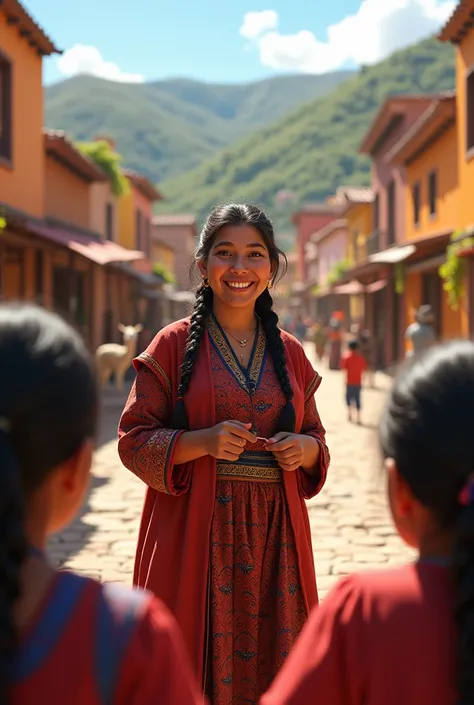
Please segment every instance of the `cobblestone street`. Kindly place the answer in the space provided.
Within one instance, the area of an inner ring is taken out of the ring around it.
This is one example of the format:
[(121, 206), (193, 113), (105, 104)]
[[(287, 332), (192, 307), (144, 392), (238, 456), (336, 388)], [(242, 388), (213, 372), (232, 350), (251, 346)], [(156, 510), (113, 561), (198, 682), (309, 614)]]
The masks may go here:
[[(318, 585), (322, 597), (340, 575), (356, 570), (402, 562), (411, 556), (410, 551), (404, 547), (392, 528), (385, 496), (385, 479), (378, 453), (376, 425), (390, 380), (383, 375), (377, 375), (377, 389), (363, 391), (363, 426), (348, 423), (343, 394), (343, 381), (340, 373), (318, 366), (324, 380), (317, 395), (318, 408), (327, 431), (332, 461), (327, 483), (321, 494), (308, 504), (311, 523)], [(142, 483), (120, 465), (116, 445), (116, 429), (124, 398), (108, 391), (103, 403), (100, 446), (96, 454), (90, 495), (81, 515), (69, 528), (51, 541), (50, 556), (59, 564), (107, 581), (131, 582), (134, 554), (144, 491)]]

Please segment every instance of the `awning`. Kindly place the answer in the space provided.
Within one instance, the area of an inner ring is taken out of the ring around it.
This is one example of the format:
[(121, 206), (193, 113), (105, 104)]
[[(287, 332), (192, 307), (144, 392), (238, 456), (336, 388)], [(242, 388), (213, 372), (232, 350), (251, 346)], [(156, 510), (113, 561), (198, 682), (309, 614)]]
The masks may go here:
[(67, 230), (63, 228), (40, 224), (33, 221), (27, 223), (28, 229), (35, 234), (45, 239), (67, 248), (100, 265), (105, 265), (116, 262), (128, 262), (145, 258), (145, 253), (139, 251), (127, 249), (107, 240), (100, 240), (88, 235)]
[(397, 247), (395, 246), (369, 256), (368, 260), (372, 263), (389, 264), (396, 264), (402, 262), (415, 253), (416, 249), (415, 245), (409, 244), (409, 245)]
[(333, 293), (338, 294), (356, 295), (365, 293), (366, 288), (362, 283), (356, 280), (354, 280), (347, 283), (336, 286), (333, 289)]
[(387, 286), (387, 282), (388, 283), (386, 279), (382, 279), (369, 284), (365, 287), (365, 291), (370, 294), (375, 293), (383, 289)]

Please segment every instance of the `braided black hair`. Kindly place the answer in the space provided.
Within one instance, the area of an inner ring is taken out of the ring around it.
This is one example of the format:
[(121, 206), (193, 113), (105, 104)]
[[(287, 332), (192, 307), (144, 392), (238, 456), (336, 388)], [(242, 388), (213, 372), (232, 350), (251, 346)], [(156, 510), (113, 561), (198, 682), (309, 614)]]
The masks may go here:
[[(256, 206), (244, 204), (227, 204), (216, 207), (209, 215), (202, 230), (195, 256), (196, 261), (207, 260), (217, 233), (224, 227), (230, 225), (250, 225), (259, 231), (268, 250), (273, 269), (273, 281), (277, 278), (281, 263), (286, 269), (287, 263), (285, 255), (276, 245), (273, 225), (265, 213)], [(286, 431), (294, 431), (296, 421), (293, 403), (293, 394), (287, 370), (285, 352), (278, 324), (278, 317), (273, 308), (273, 300), (267, 288), (258, 298), (255, 305), (255, 312), (261, 320), (266, 337), (268, 347), (281, 388), (287, 401), (281, 413), (277, 430)], [(202, 284), (197, 291), (195, 304), (191, 319), (191, 323), (182, 364), (177, 403), (173, 411), (172, 424), (174, 428), (188, 428), (183, 398), (188, 389), (208, 318), (212, 312), (213, 294), (210, 287)]]
[(0, 662), (0, 705), (7, 703), (8, 674), (16, 643), (13, 607), (20, 594), (20, 570), (28, 550), (28, 542), (24, 527), (25, 503), (33, 492), (38, 489), (52, 471), (71, 457), (84, 441), (95, 435), (97, 415), (97, 390), (93, 363), (78, 335), (58, 317), (34, 306), (0, 305), (0, 367), (3, 376), (0, 398)]
[(458, 705), (474, 705), (474, 495), (465, 505), (460, 500), (460, 492), (467, 483), (474, 482), (474, 446), (472, 428), (474, 413), (474, 344), (469, 341), (456, 341), (431, 348), (401, 371), (390, 394), (381, 424), (381, 443), (384, 455), (394, 459), (399, 473), (405, 480), (416, 498), (433, 513), (440, 531), (453, 536), (453, 570), (457, 589), (454, 611), (459, 630), (458, 649)]

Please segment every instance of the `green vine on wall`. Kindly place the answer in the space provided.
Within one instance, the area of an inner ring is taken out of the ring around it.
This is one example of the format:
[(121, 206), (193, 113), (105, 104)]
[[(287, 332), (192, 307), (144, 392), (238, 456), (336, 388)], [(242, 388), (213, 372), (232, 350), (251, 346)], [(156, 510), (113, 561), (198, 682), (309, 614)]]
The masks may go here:
[(350, 263), (347, 259), (343, 259), (338, 262), (334, 265), (329, 273), (327, 278), (327, 282), (329, 285), (333, 285), (341, 279), (350, 267)]
[(155, 275), (159, 278), (166, 284), (175, 284), (175, 277), (173, 273), (167, 269), (165, 265), (157, 261), (153, 266), (153, 270)]
[(129, 191), (129, 183), (122, 171), (122, 158), (112, 148), (106, 140), (99, 140), (98, 141), (87, 143), (77, 143), (76, 146), (82, 153), (94, 161), (102, 170), (110, 180), (111, 188), (114, 195), (118, 197), (126, 195)]
[(446, 254), (446, 259), (439, 269), (439, 274), (443, 282), (443, 289), (447, 292), (448, 304), (452, 310), (458, 310), (465, 292), (465, 285), (466, 263), (465, 258), (460, 254), (464, 250), (474, 248), (474, 236), (470, 234), (460, 231), (453, 234), (451, 238), (451, 244), (447, 247)]
[(405, 282), (405, 268), (403, 262), (399, 262), (395, 264), (395, 271), (394, 269), (395, 277), (395, 292), (399, 295), (404, 294)]

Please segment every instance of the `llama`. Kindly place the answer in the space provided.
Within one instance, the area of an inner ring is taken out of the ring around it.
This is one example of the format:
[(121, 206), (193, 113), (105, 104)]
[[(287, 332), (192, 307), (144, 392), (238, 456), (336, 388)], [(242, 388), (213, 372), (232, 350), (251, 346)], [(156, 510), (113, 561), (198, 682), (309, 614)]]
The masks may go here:
[(124, 344), (108, 343), (102, 345), (97, 348), (95, 355), (96, 362), (100, 377), (102, 388), (106, 388), (110, 380), (111, 375), (115, 374), (115, 385), (118, 392), (123, 390), (125, 374), (129, 368), (136, 353), (138, 334), (143, 330), (143, 326), (140, 324), (133, 326), (127, 326), (119, 324), (118, 329), (123, 335)]

